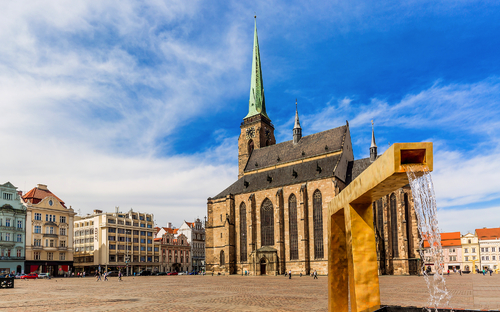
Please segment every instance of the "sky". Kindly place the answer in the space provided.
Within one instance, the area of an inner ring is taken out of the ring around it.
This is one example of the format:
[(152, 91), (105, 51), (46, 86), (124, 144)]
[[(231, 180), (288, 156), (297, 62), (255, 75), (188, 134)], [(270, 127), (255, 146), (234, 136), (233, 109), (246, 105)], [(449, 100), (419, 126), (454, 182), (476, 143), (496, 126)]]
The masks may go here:
[(500, 40), (500, 1), (250, 1), (41, 1), (0, 1), (0, 143), (2, 154), (0, 165), (0, 183), (11, 182), (25, 193), (41, 182), (81, 215), (96, 209), (112, 212), (115, 208), (153, 213), (158, 227), (171, 222), (178, 228), (183, 222), (205, 217), (207, 198), (216, 195), (237, 179), (237, 141), (241, 121), (248, 111), (254, 19), (256, 13), (267, 111), (276, 129), (277, 142), (291, 140), (296, 98), (304, 136), (336, 127), (349, 121), (355, 158), (369, 157), (372, 119), (380, 155), (391, 143), (430, 141), (434, 143), (434, 180), (440, 230), (466, 232), (483, 227), (500, 227)]

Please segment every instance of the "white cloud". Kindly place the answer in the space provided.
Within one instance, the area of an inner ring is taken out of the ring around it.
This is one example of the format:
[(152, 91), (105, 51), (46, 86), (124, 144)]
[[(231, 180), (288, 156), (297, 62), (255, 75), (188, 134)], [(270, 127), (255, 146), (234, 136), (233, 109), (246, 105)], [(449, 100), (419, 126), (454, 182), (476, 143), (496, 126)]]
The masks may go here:
[(467, 232), (474, 233), (475, 229), (480, 229), (484, 227), (491, 228), (495, 228), (500, 227), (500, 221), (497, 216), (500, 208), (497, 206), (485, 208), (456, 210), (454, 209), (442, 209), (438, 210), (439, 229), (443, 232), (460, 232), (465, 235)]

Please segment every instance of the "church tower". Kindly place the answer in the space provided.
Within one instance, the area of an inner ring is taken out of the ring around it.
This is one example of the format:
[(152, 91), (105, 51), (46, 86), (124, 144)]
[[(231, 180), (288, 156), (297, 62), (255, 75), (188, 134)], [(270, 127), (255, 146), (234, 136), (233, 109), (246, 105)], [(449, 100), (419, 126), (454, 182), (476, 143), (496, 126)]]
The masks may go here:
[(251, 154), (254, 149), (258, 149), (270, 145), (276, 144), (274, 133), (274, 127), (266, 112), (265, 100), (259, 49), (257, 31), (256, 21), (255, 19), (254, 39), (250, 93), (248, 114), (244, 118), (240, 127), (241, 131), (238, 141), (238, 147), (239, 151), (238, 158), (238, 165), (239, 167), (238, 178), (243, 176), (245, 167)]

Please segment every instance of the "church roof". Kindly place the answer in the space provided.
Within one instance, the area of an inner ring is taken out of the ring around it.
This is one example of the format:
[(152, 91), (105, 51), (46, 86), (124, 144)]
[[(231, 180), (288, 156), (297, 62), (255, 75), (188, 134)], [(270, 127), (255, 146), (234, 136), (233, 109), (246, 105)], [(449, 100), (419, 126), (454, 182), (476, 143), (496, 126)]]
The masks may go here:
[[(260, 190), (280, 187), (288, 185), (304, 183), (310, 181), (328, 178), (335, 176), (335, 169), (341, 154), (337, 154), (331, 156), (312, 161), (304, 162), (287, 166), (243, 176), (230, 186), (213, 198), (214, 199), (222, 198), (230, 194), (234, 195), (254, 192)], [(293, 175), (295, 171), (296, 176)]]
[(329, 153), (336, 151), (340, 151), (343, 147), (343, 139), (347, 129), (347, 125), (309, 135), (301, 138), (297, 144), (293, 144), (293, 140), (257, 149), (253, 151), (248, 161), (244, 172), (246, 173), (255, 170), (277, 165), (281, 165), (290, 162), (304, 159)]
[(358, 177), (361, 173), (369, 167), (372, 163), (369, 158), (362, 158), (364, 159), (360, 159), (349, 162), (348, 166), (346, 184), (348, 184)]

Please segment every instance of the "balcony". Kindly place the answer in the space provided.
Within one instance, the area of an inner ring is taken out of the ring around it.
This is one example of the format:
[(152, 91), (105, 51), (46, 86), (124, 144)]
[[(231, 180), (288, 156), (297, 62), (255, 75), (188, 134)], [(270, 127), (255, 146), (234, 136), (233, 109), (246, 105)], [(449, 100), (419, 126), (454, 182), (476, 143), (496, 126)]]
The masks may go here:
[(31, 245), (31, 248), (34, 250), (41, 250), (44, 248), (41, 246), (37, 246), (39, 245), (34, 246), (36, 245)]
[(0, 260), (25, 260), (25, 257), (14, 257), (2, 256), (1, 258), (0, 256)]
[(8, 247), (12, 247), (17, 243), (13, 241), (8, 241), (0, 240), (0, 246)]
[(58, 249), (61, 250), (67, 250), (68, 247), (66, 246), (59, 246)]
[(45, 233), (44, 232), (43, 237), (52, 237), (56, 238), (59, 236), (56, 234)]
[(18, 228), (14, 226), (0, 226), (0, 231), (15, 231), (24, 232), (24, 229), (22, 228)]

